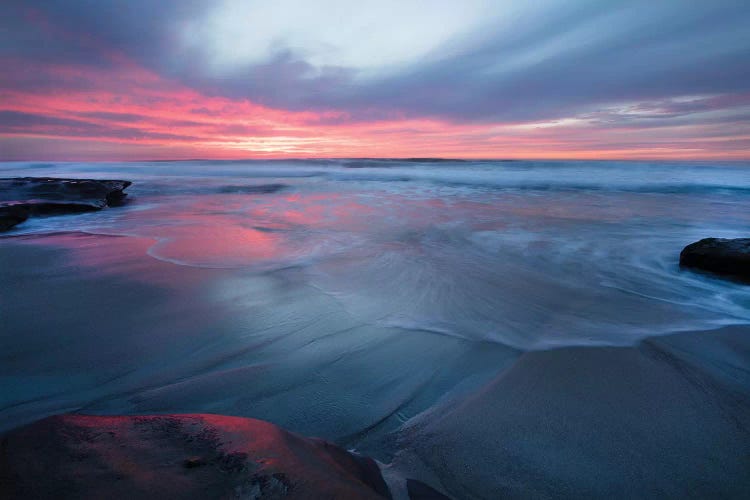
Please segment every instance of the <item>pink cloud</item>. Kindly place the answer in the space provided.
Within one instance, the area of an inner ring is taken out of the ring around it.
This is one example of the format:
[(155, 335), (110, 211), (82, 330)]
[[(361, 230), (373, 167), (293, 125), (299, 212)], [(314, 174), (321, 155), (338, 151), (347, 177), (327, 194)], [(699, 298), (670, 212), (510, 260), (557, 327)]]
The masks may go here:
[[(166, 79), (116, 54), (109, 54), (117, 63), (113, 71), (103, 71), (87, 66), (43, 64), (12, 60), (0, 61), (3, 67), (13, 69), (2, 78), (16, 85), (3, 85), (0, 94), (0, 129), (3, 159), (119, 159), (160, 158), (401, 157), (524, 158), (581, 158), (746, 159), (750, 148), (750, 127), (740, 122), (728, 134), (726, 124), (685, 124), (665, 122), (655, 128), (624, 124), (614, 127), (586, 117), (540, 123), (467, 123), (427, 117), (413, 118), (404, 115), (369, 121), (352, 119), (345, 111), (290, 111), (261, 105), (248, 100), (206, 95)], [(35, 75), (58, 85), (22, 90), (17, 83)], [(712, 97), (703, 107), (746, 104), (746, 97)]]

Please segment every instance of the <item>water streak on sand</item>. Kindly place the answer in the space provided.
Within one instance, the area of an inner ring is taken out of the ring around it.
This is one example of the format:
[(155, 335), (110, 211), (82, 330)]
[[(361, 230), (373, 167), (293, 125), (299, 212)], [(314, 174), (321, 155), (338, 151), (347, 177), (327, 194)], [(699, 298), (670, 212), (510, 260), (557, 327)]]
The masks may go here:
[[(480, 466), (474, 475), (455, 472), (481, 438), (469, 423), (488, 418), (516, 430), (503, 438), (492, 433), (487, 445), (515, 451), (521, 472), (509, 467), (507, 475), (557, 470), (562, 485), (573, 469), (551, 469), (524, 441), (572, 420), (543, 417), (540, 429), (528, 429), (518, 422), (563, 406), (579, 397), (576, 387), (586, 386), (602, 398), (595, 411), (628, 412), (627, 404), (652, 406), (658, 420), (660, 397), (673, 397), (651, 388), (662, 376), (686, 403), (700, 396), (670, 369), (720, 387), (705, 411), (685, 403), (695, 414), (692, 422), (712, 429), (725, 440), (732, 436), (714, 403), (747, 390), (742, 373), (748, 362), (742, 339), (750, 320), (750, 287), (678, 269), (680, 248), (704, 236), (741, 237), (750, 225), (750, 165), (730, 164), (603, 162), (431, 162), (383, 160), (319, 160), (274, 162), (165, 162), (109, 164), (0, 164), (0, 176), (32, 175), (131, 179), (128, 205), (95, 213), (29, 220), (0, 240), (0, 282), (5, 290), (0, 310), (7, 335), (0, 336), (0, 420), (5, 429), (71, 408), (96, 413), (213, 412), (262, 418), (304, 434), (321, 436), (399, 463), (416, 478), (425, 466), (479, 496), (517, 492), (511, 484), (484, 490), (475, 484), (490, 480)], [(703, 350), (669, 334), (738, 325)], [(589, 371), (570, 375), (567, 396), (551, 396), (543, 374), (574, 371), (579, 358)], [(621, 404), (604, 396), (607, 382), (620, 391), (638, 390), (641, 398)], [(665, 366), (666, 353), (689, 352), (691, 360)], [(604, 425), (583, 410), (577, 417), (590, 426)], [(573, 451), (562, 451), (559, 459), (580, 467)], [(656, 351), (646, 349), (654, 336), (667, 336)], [(430, 458), (430, 448), (446, 453), (444, 458)], [(695, 450), (709, 449), (697, 436)], [(669, 413), (681, 405), (664, 404)]]

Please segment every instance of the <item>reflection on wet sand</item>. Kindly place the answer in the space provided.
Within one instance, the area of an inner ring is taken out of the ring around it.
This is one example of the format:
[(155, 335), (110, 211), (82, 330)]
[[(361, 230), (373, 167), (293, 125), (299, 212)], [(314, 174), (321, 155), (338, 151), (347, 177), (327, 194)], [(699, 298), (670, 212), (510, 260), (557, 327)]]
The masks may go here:
[[(519, 493), (508, 478), (525, 476), (524, 486), (547, 470), (557, 474), (536, 483), (540, 497), (565, 487), (576, 493), (592, 493), (574, 476), (606, 455), (613, 483), (636, 496), (647, 493), (634, 478), (645, 473), (653, 485), (662, 480), (640, 469), (650, 462), (669, 464), (680, 478), (695, 476), (700, 460), (716, 460), (711, 481), (726, 481), (747, 463), (734, 455), (750, 448), (748, 434), (731, 422), (747, 420), (746, 344), (750, 297), (747, 287), (678, 269), (679, 249), (704, 235), (740, 237), (750, 222), (750, 184), (733, 169), (680, 166), (691, 185), (645, 184), (643, 172), (623, 173), (601, 165), (512, 166), (479, 164), (426, 166), (416, 163), (387, 169), (397, 183), (374, 168), (353, 169), (299, 165), (277, 173), (247, 165), (224, 166), (214, 175), (156, 165), (147, 176), (131, 165), (113, 173), (95, 165), (59, 167), (67, 174), (135, 174), (130, 203), (121, 208), (63, 218), (33, 219), (0, 241), (0, 317), (8, 334), (0, 337), (0, 426), (6, 430), (54, 413), (73, 411), (101, 414), (208, 412), (261, 418), (300, 433), (326, 438), (384, 460), (415, 477), (482, 497)], [(659, 454), (668, 449), (696, 458), (683, 461)], [(508, 456), (513, 458), (505, 468), (489, 470)], [(602, 439), (587, 438), (594, 427)]]

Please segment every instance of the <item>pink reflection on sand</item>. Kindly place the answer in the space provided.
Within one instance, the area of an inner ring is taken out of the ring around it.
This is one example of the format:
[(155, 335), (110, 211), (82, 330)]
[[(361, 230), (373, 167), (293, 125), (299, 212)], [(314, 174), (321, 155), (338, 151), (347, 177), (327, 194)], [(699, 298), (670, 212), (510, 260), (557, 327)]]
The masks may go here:
[(195, 269), (188, 274), (181, 268), (149, 257), (145, 254), (154, 243), (153, 239), (140, 237), (93, 234), (82, 232), (63, 232), (57, 233), (35, 234), (5, 238), (8, 243), (49, 248), (55, 250), (55, 255), (63, 260), (40, 260), (35, 265), (49, 280), (64, 279), (77, 279), (84, 275), (116, 279), (121, 278), (178, 290), (203, 282), (207, 276), (201, 269)]
[(176, 205), (164, 206), (136, 214), (144, 222), (136, 231), (159, 241), (148, 251), (152, 256), (177, 263), (209, 267), (266, 266), (270, 264), (288, 264), (302, 259), (340, 251), (363, 239), (362, 234), (384, 222), (383, 211), (390, 213), (393, 207), (383, 197), (375, 200), (377, 206), (362, 202), (357, 196), (337, 193), (293, 193), (281, 195), (206, 195), (195, 198), (180, 200)]
[(134, 256), (142, 256), (153, 241), (147, 238), (92, 234), (72, 231), (66, 232), (25, 235), (7, 238), (8, 242), (23, 244), (35, 245), (73, 250), (70, 255), (75, 266), (100, 269), (103, 274), (109, 272), (121, 272), (126, 262), (132, 260)]
[(308, 195), (296, 194), (285, 196), (276, 206), (275, 214), (284, 223), (294, 226), (304, 226), (311, 229), (322, 229), (345, 230), (362, 229), (361, 224), (363, 218), (367, 219), (376, 214), (377, 210), (372, 206), (362, 203), (354, 197), (335, 193), (317, 193)]
[[(638, 213), (613, 203), (602, 205), (602, 198), (596, 195), (561, 195), (553, 205), (528, 195), (487, 193), (481, 202), (465, 198), (440, 198), (434, 193), (377, 192), (331, 192), (263, 194), (212, 194), (171, 197), (148, 209), (130, 212), (111, 226), (96, 227), (96, 232), (133, 236), (105, 244), (103, 239), (56, 235), (50, 243), (74, 248), (83, 265), (122, 270), (135, 261), (132, 257), (147, 254), (160, 260), (185, 265), (214, 268), (248, 267), (262, 269), (290, 265), (347, 251), (357, 246), (385, 244), (420, 235), (437, 227), (446, 225), (468, 231), (505, 230), (520, 219), (558, 225), (564, 222), (589, 218), (591, 214), (579, 208), (590, 204), (600, 219), (615, 220), (646, 214), (652, 210), (642, 208)], [(138, 274), (140, 269), (132, 269), (132, 274)]]
[(168, 231), (165, 239), (161, 240), (149, 250), (149, 254), (180, 263), (189, 263), (211, 267), (221, 267), (254, 263), (271, 260), (277, 257), (282, 253), (280, 249), (283, 243), (277, 234), (235, 226), (225, 227), (212, 227), (204, 225), (195, 225), (176, 228)]

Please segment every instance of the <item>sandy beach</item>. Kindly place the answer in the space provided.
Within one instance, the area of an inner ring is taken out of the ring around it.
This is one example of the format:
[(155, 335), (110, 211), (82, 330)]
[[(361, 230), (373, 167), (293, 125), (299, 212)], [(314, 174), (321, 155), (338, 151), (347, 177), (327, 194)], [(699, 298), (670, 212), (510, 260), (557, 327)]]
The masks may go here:
[(302, 436), (316, 437), (376, 460), (394, 498), (407, 498), (416, 483), (455, 498), (548, 497), (745, 497), (750, 491), (750, 375), (749, 289), (742, 283), (678, 267), (677, 260), (683, 244), (701, 233), (740, 235), (747, 211), (736, 210), (727, 218), (726, 206), (747, 204), (745, 191), (725, 189), (736, 170), (698, 170), (685, 185), (643, 184), (637, 173), (612, 179), (595, 165), (509, 166), (502, 185), (486, 189), (492, 166), (398, 164), (364, 168), (300, 163), (270, 167), (225, 165), (213, 175), (168, 177), (157, 169), (146, 176), (136, 167), (86, 166), (87, 172), (135, 177), (126, 205), (83, 214), (30, 218), (0, 238), (0, 282), (5, 286), (0, 308), (3, 321), (0, 431), (11, 433), (51, 415), (163, 415), (207, 413), (260, 419)]

